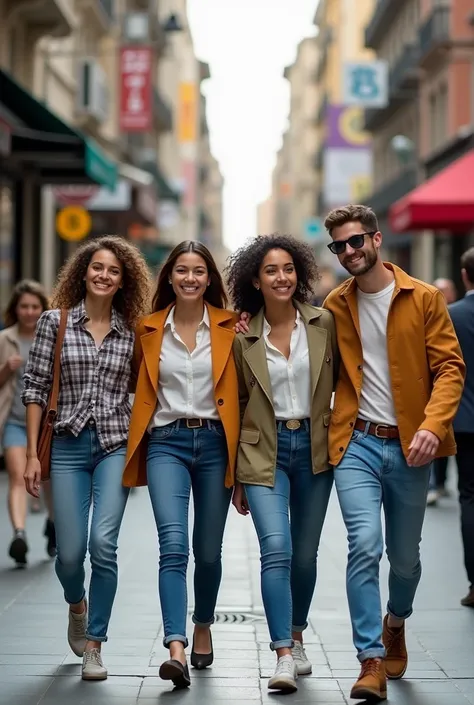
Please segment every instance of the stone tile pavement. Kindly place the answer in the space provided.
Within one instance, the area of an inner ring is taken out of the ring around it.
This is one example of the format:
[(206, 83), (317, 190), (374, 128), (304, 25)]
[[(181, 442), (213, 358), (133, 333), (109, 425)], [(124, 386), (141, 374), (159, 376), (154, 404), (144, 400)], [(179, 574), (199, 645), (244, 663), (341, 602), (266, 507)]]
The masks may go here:
[[(5, 553), (10, 535), (5, 506), (5, 476), (0, 473), (0, 487), (0, 705), (160, 705), (267, 705), (278, 702), (282, 696), (267, 692), (266, 682), (274, 667), (274, 657), (268, 648), (268, 635), (260, 598), (258, 549), (251, 520), (230, 513), (225, 542), (224, 577), (218, 605), (218, 622), (213, 629), (215, 657), (213, 668), (192, 675), (192, 689), (175, 693), (157, 677), (159, 665), (165, 656), (156, 587), (157, 581), (157, 540), (146, 490), (139, 490), (130, 498), (120, 540), (120, 584), (110, 630), (110, 638), (103, 651), (110, 678), (102, 683), (81, 682), (79, 660), (69, 652), (66, 639), (66, 609), (52, 563), (46, 560), (41, 532), (44, 516), (32, 515), (29, 522), (30, 562), (27, 570), (13, 570)], [(389, 684), (389, 702), (398, 705), (474, 705), (474, 611), (459, 606), (459, 599), (467, 589), (462, 563), (456, 499), (451, 498), (428, 510), (423, 543), (424, 573), (408, 631), (410, 662), (405, 679)], [(288, 698), (292, 703), (326, 705), (349, 702), (349, 691), (359, 669), (353, 650), (344, 586), (346, 539), (336, 499), (333, 495), (320, 553), (318, 585), (305, 638), (307, 651), (313, 664), (313, 676), (299, 679), (299, 690)], [(387, 568), (385, 561), (381, 569), (385, 601)]]

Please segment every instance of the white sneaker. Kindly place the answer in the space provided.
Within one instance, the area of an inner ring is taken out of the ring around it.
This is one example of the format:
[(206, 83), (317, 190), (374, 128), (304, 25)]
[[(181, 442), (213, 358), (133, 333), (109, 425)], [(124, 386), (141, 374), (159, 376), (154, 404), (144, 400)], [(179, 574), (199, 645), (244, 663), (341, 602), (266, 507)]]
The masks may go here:
[(268, 685), (269, 689), (279, 690), (287, 692), (293, 692), (297, 690), (296, 682), (298, 675), (296, 665), (292, 656), (290, 655), (286, 655), (279, 658), (277, 664), (274, 676), (269, 680)]
[(308, 659), (304, 649), (303, 644), (299, 641), (295, 640), (294, 645), (292, 649), (292, 653), (294, 661), (296, 665), (297, 673), (299, 675), (307, 675), (311, 674), (312, 670), (312, 665)]
[(429, 490), (427, 496), (427, 503), (426, 501), (427, 506), (435, 506), (437, 503), (439, 496), (439, 492), (435, 489), (433, 490)]
[(82, 680), (103, 680), (107, 678), (108, 674), (107, 669), (104, 667), (100, 650), (95, 648), (84, 652), (82, 670)]
[(76, 614), (69, 610), (68, 631), (67, 636), (69, 645), (74, 654), (79, 657), (83, 656), (87, 639), (86, 640), (87, 618), (87, 602), (85, 602), (85, 608), (83, 614)]

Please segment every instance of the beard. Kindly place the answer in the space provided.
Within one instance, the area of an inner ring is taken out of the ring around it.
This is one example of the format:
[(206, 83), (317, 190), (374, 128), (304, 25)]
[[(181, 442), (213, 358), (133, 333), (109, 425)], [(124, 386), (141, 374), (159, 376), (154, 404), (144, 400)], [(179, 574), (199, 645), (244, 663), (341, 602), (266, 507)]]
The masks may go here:
[(377, 261), (377, 253), (375, 248), (368, 251), (360, 251), (361, 258), (358, 262), (351, 263), (348, 258), (341, 263), (344, 268), (353, 276), (362, 276), (369, 272), (375, 265)]

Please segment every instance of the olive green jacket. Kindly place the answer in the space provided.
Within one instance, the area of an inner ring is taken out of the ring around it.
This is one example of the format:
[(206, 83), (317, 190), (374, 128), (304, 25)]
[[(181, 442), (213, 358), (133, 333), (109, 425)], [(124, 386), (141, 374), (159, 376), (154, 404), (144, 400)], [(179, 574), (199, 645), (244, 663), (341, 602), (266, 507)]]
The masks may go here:
[[(263, 309), (250, 321), (248, 334), (238, 334), (234, 341), (234, 356), (238, 373), (241, 420), (241, 430), (237, 461), (236, 477), (241, 483), (274, 486), (277, 451), (277, 431), (263, 333), (264, 314)], [(307, 334), (311, 375), (308, 381), (312, 390), (311, 425), (311, 438), (313, 473), (319, 473), (329, 469), (328, 454), (328, 428), (331, 416), (330, 403), (337, 379), (339, 357), (333, 316), (329, 311), (294, 301), (295, 306), (301, 314)]]

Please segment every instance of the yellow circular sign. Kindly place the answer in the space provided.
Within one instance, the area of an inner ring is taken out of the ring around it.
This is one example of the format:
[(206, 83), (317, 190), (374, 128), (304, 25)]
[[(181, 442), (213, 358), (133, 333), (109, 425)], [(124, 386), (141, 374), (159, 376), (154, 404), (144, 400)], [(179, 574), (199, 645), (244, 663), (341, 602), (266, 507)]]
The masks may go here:
[(359, 107), (355, 106), (353, 107), (349, 107), (342, 111), (339, 117), (339, 130), (343, 138), (350, 144), (354, 146), (364, 146), (368, 144), (370, 140), (370, 136), (363, 128), (363, 110)]
[(62, 239), (69, 241), (77, 241), (81, 240), (88, 235), (91, 229), (91, 217), (88, 211), (80, 206), (71, 206), (65, 207), (58, 212), (56, 219), (56, 228), (59, 235)]

